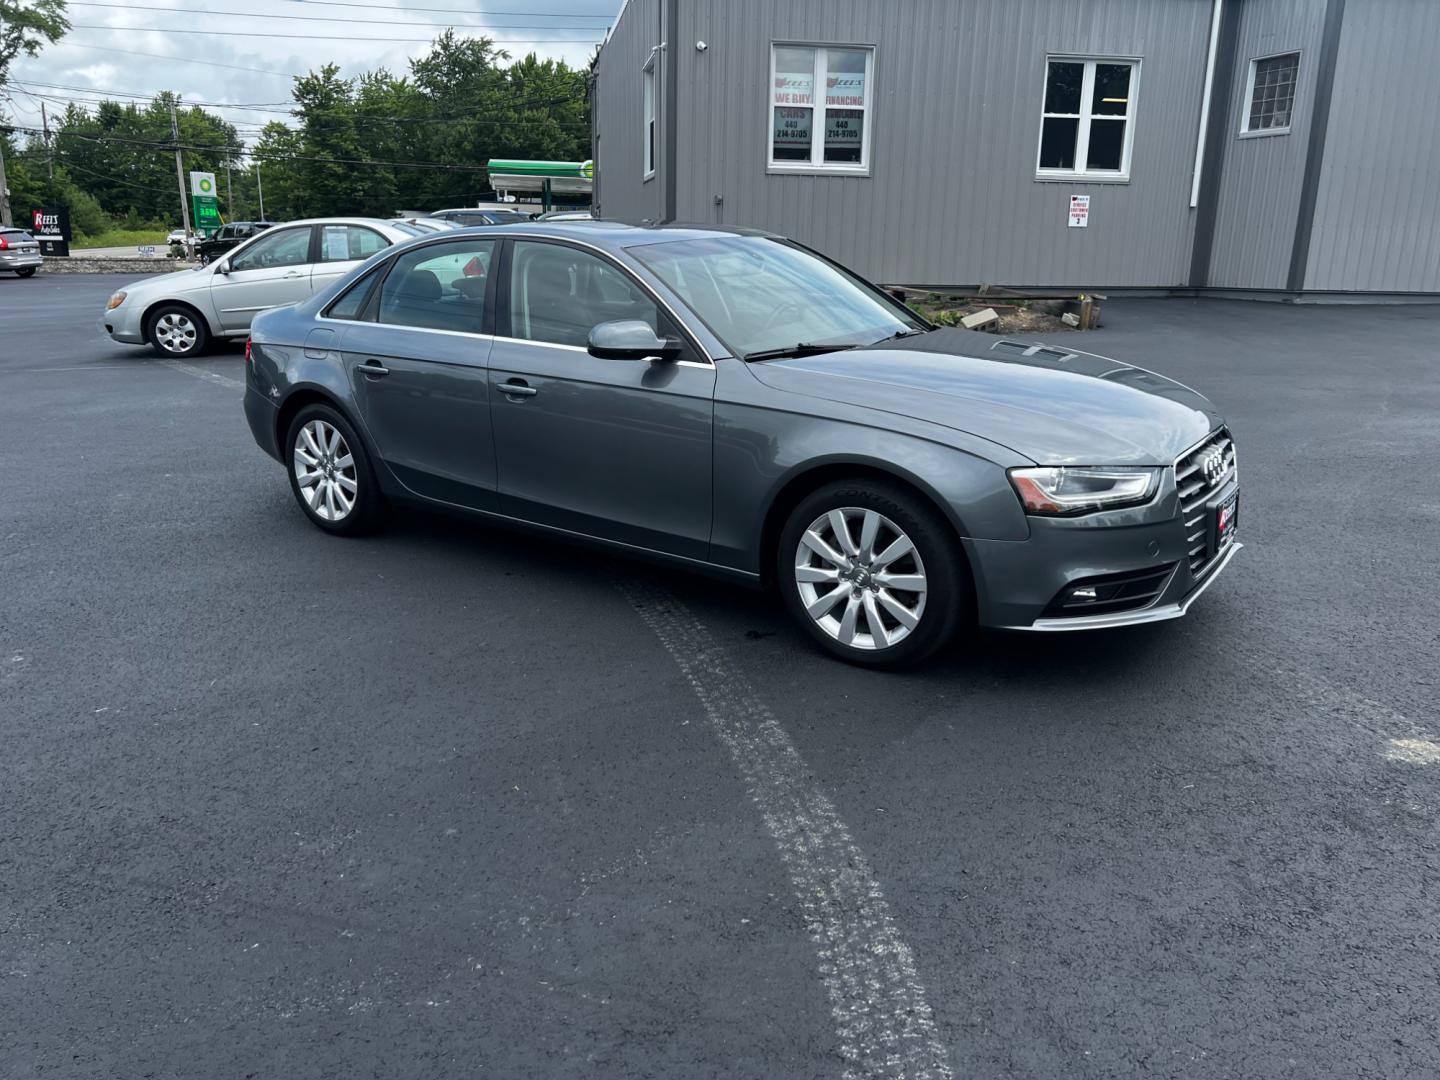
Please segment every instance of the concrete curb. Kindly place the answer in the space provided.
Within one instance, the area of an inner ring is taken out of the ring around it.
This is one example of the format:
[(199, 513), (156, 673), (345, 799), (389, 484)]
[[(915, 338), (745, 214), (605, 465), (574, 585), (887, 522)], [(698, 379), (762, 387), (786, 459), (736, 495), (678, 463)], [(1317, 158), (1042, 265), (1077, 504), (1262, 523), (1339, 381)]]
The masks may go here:
[(43, 274), (66, 273), (133, 273), (138, 276), (160, 274), (193, 268), (200, 264), (161, 257), (155, 258), (90, 258), (72, 257), (53, 257), (45, 261), (39, 272)]

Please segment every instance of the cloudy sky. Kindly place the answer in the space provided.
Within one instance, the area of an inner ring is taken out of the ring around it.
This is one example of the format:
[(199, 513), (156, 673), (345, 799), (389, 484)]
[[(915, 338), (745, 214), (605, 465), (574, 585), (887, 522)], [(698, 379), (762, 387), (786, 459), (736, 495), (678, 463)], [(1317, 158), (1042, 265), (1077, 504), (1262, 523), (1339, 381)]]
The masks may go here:
[(18, 125), (39, 126), (42, 99), (53, 117), (71, 101), (92, 102), (104, 96), (145, 99), (166, 88), (190, 102), (252, 106), (217, 110), (250, 142), (267, 120), (284, 119), (292, 76), (334, 61), (346, 76), (383, 66), (394, 72), (406, 72), (408, 58), (424, 54), (430, 40), (451, 25), (461, 34), (492, 37), (516, 59), (529, 52), (583, 66), (621, 6), (619, 0), (384, 0), (152, 0), (69, 0), (69, 18), (74, 28), (61, 42), (13, 65), (6, 109)]

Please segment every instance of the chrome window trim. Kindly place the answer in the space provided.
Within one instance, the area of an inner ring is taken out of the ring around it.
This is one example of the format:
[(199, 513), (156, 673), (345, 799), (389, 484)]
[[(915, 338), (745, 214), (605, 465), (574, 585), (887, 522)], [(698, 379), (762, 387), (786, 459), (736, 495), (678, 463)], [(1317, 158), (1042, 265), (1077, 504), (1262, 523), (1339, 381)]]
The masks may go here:
[[(557, 343), (499, 335), (494, 335), (494, 341), (581, 353), (589, 355), (588, 348)], [(714, 363), (687, 360), (661, 361), (661, 363), (668, 363), (678, 367), (686, 367), (710, 370), (714, 368)], [(615, 361), (623, 363), (631, 361)]]

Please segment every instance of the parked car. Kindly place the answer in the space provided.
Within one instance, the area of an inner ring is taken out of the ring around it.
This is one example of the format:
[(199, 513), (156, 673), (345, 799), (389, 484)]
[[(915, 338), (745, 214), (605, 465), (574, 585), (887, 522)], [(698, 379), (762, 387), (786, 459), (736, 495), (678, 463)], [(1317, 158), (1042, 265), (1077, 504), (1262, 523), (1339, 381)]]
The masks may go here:
[(212, 236), (195, 242), (195, 252), (204, 266), (234, 248), (244, 241), (271, 227), (274, 223), (266, 221), (242, 221), (226, 223)]
[(822, 648), (856, 664), (885, 665), (918, 660), (943, 646), (964, 623), (1045, 632), (1148, 623), (1183, 615), (1238, 551), (1236, 450), (1224, 422), (1204, 396), (1161, 375), (1089, 353), (933, 326), (843, 267), (779, 236), (718, 228), (642, 228), (602, 222), (535, 224), (430, 236), (379, 254), (337, 286), (254, 321), (244, 407), (256, 442), (284, 465), (300, 509), (322, 531), (353, 534), (374, 524), (386, 501), (459, 510), (777, 588), (795, 619)]
[(15, 228), (0, 227), (0, 271), (14, 272), (20, 278), (32, 277), (44, 262), (38, 243), (28, 231)]
[(531, 221), (530, 215), (520, 211), (503, 209), (467, 208), (453, 208), (433, 212), (430, 216), (437, 219), (448, 221), (460, 226), (504, 225)]
[(191, 238), (184, 228), (173, 229), (167, 234), (166, 241), (167, 245), (179, 244), (183, 245)]
[(430, 233), (463, 227), (456, 222), (432, 217), (413, 217), (396, 220), (410, 226), (421, 233)]
[(296, 303), (331, 285), (376, 252), (421, 234), (419, 230), (378, 219), (356, 218), (331, 218), (285, 223), (257, 233), (209, 265), (177, 273), (167, 273), (130, 284), (110, 297), (102, 320), (106, 330), (116, 342), (149, 343), (163, 356), (184, 357), (201, 351), (212, 337), (244, 337), (255, 313), (277, 305)]
[(588, 210), (579, 210), (569, 209), (567, 210), (554, 210), (538, 214), (534, 220), (541, 221), (560, 221), (593, 220), (593, 213)]

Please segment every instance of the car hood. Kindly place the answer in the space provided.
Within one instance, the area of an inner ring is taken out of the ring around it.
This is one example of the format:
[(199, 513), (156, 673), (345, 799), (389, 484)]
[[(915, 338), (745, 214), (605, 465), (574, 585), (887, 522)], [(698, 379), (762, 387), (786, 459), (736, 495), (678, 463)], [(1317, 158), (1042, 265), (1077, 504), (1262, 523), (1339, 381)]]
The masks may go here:
[(901, 415), (966, 432), (1008, 447), (1040, 464), (1168, 465), (1221, 423), (1212, 405), (1196, 391), (1149, 371), (1090, 353), (993, 338), (988, 335), (946, 328), (909, 338), (815, 356), (754, 363), (749, 368), (758, 380), (776, 389)]
[(160, 289), (175, 294), (187, 292), (208, 287), (214, 272), (212, 267), (193, 267), (186, 269), (167, 272), (138, 279), (119, 287), (129, 295), (155, 289)]

